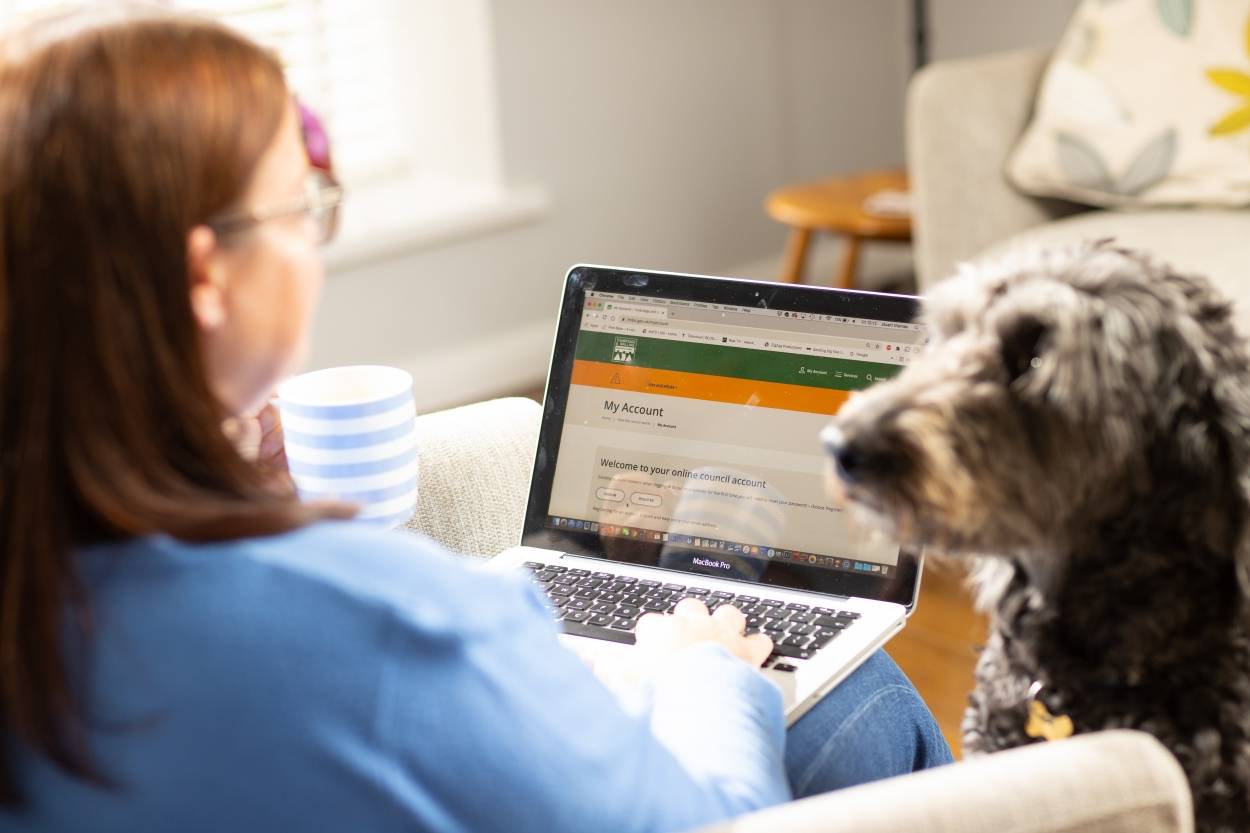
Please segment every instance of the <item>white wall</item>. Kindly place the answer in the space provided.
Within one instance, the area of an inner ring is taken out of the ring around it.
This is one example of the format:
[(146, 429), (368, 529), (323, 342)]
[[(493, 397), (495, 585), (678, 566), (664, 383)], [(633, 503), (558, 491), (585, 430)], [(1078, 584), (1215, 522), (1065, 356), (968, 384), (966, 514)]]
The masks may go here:
[[(785, 231), (765, 217), (761, 202), (770, 190), (786, 182), (902, 163), (902, 101), (910, 59), (907, 7), (901, 0), (492, 0), (503, 168), (510, 182), (542, 184), (552, 204), (542, 220), (509, 230), (335, 272), (328, 280), (313, 343), (312, 367), (362, 362), (399, 364), (417, 374), (418, 403), (423, 410), (535, 385), (543, 378), (561, 280), (569, 264), (591, 262), (724, 274), (752, 264), (766, 273), (779, 259)], [(1034, 36), (1032, 29), (1013, 28), (1004, 6), (1051, 34), (1052, 14), (1033, 11), (1029, 0), (943, 0), (934, 4), (934, 50), (958, 55)]]
[(1056, 44), (1079, 0), (953, 0), (929, 0), (930, 38), (930, 56), (932, 60), (954, 59), (990, 52)]

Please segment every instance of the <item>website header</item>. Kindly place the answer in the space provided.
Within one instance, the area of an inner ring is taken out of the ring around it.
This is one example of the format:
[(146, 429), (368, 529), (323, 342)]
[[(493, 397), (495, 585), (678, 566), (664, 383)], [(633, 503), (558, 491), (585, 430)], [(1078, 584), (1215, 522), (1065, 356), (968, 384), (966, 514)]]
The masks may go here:
[(581, 329), (585, 331), (733, 347), (775, 352), (901, 365), (906, 364), (922, 350), (926, 339), (923, 327), (919, 325), (802, 313), (663, 299), (647, 299), (592, 291), (587, 296)]

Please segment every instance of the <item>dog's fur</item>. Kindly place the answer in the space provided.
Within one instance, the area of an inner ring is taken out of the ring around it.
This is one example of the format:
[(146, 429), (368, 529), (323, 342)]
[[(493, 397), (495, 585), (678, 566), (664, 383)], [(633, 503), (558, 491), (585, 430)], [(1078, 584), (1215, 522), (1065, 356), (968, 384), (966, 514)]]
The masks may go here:
[(923, 306), (931, 344), (900, 376), (850, 399), (826, 433), (831, 451), (839, 460), (840, 488), (856, 514), (911, 544), (975, 559), (979, 601), (993, 616), (963, 728), (965, 751), (984, 752), (1035, 742), (1025, 733), (1030, 685), (1042, 683), (1040, 699), (1053, 715), (1070, 715), (1078, 732), (1127, 727), (1151, 732), (1174, 753), (1190, 778), (1200, 831), (1250, 830), (1250, 649), (1246, 579), (1250, 560), (1250, 372), (1243, 342), (1233, 329), (1230, 304), (1203, 279), (1177, 273), (1145, 256), (1104, 243), (1038, 253), (964, 271), (935, 290)]

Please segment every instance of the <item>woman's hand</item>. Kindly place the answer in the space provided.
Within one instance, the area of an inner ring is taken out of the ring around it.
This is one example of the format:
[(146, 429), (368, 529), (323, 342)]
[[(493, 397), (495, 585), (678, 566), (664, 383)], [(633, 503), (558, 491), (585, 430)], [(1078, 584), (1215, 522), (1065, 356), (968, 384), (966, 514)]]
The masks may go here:
[(269, 400), (257, 415), (255, 419), (260, 431), (260, 439), (256, 461), (266, 467), (289, 474), (289, 468), (285, 450), (284, 437), (279, 410), (274, 400)]
[(226, 419), (222, 429), (244, 458), (252, 461), (275, 477), (291, 483), (279, 410), (274, 400), (269, 400), (255, 416)]
[(735, 607), (721, 606), (711, 615), (702, 601), (693, 598), (680, 600), (672, 614), (648, 614), (640, 619), (635, 629), (636, 645), (632, 650), (584, 658), (601, 681), (607, 685), (628, 708), (644, 692), (649, 681), (683, 650), (693, 645), (709, 642), (720, 645), (753, 667), (759, 668), (772, 651), (772, 641), (762, 633), (744, 636), (745, 615)]
[(637, 649), (647, 655), (648, 664), (657, 664), (692, 645), (705, 642), (721, 645), (731, 653), (754, 667), (760, 667), (772, 651), (773, 643), (766, 635), (760, 633), (744, 636), (746, 617), (739, 609), (728, 605), (719, 606), (711, 615), (703, 602), (697, 599), (688, 598), (680, 601), (671, 615), (649, 614), (640, 619), (636, 628)]

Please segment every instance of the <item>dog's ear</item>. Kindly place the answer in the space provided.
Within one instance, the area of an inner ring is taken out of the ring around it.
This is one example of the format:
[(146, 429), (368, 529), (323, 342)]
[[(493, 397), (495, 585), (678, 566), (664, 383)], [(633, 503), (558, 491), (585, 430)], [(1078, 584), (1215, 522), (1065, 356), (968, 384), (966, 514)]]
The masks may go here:
[(1182, 292), (1188, 313), (1177, 318), (1177, 334), (1186, 347), (1185, 366), (1177, 378), (1188, 400), (1200, 416), (1205, 432), (1201, 444), (1211, 450), (1205, 464), (1208, 477), (1218, 477), (1222, 482), (1213, 485), (1225, 499), (1212, 501), (1211, 511), (1221, 515), (1208, 521), (1207, 528), (1224, 528), (1226, 545), (1230, 548), (1243, 594), (1250, 600), (1250, 361), (1244, 337), (1235, 329), (1231, 303), (1204, 279), (1170, 272), (1164, 280)]
[[(1235, 382), (1231, 379), (1216, 386), (1220, 391), (1216, 399), (1223, 399), (1222, 408), (1226, 430), (1229, 435), (1230, 458), (1229, 463), (1235, 482), (1236, 505), (1229, 520), (1233, 525), (1233, 556), (1239, 584), (1244, 598), (1250, 601), (1250, 400), (1250, 373), (1243, 373)], [(1236, 387), (1236, 391), (1227, 390)]]

